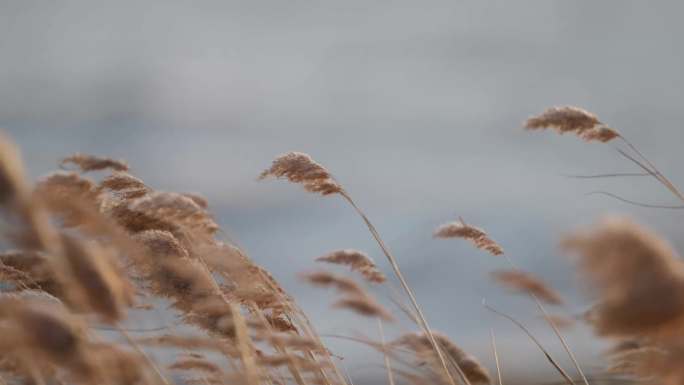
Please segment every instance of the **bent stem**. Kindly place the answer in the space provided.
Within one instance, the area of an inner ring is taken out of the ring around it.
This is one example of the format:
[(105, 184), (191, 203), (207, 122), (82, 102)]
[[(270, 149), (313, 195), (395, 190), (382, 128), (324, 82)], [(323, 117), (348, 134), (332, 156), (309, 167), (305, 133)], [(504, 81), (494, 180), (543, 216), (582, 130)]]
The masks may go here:
[(386, 344), (383, 325), (381, 319), (377, 318), (378, 325), (381, 341), (383, 352), (385, 367), (387, 372), (389, 385), (395, 385), (395, 383), (391, 365), (389, 356), (386, 349)]
[(570, 385), (574, 385), (574, 382), (569, 376), (552, 357), (550, 354), (524, 325), (511, 316), (497, 310), (489, 305), (483, 300), (482, 305), (488, 310), (498, 315), (507, 319), (512, 322), (522, 330), (537, 346), (543, 353), (547, 359), (552, 365)]
[[(546, 321), (551, 327), (561, 343), (564, 349), (568, 355), (576, 369), (580, 375), (585, 385), (590, 385), (574, 354), (567, 343), (565, 339), (562, 335), (560, 331), (551, 318), (549, 314), (540, 301), (537, 296), (532, 293), (528, 293), (533, 300)], [(508, 255), (504, 254), (505, 259), (509, 264), (513, 270), (520, 271), (520, 270), (513, 262)]]
[[(361, 217), (384, 254), (390, 263), (395, 274), (399, 280), (403, 288), (410, 300), (417, 314), (420, 325), (424, 330), (428, 337), (432, 346), (436, 353), (451, 385), (457, 385), (448, 368), (447, 363), (442, 350), (436, 340), (422, 311), (413, 293), (405, 279), (398, 265), (395, 258), (384, 243), (379, 234), (373, 225), (362, 210), (358, 207), (349, 195), (344, 190), (339, 193), (355, 210)], [(471, 385), (465, 374), (458, 364), (454, 365), (462, 381), (467, 385)]]
[(122, 328), (117, 324), (115, 324), (117, 330), (127, 341), (132, 348), (143, 357), (144, 360), (153, 371), (160, 381), (165, 385), (170, 385), (170, 382), (166, 378), (159, 368), (149, 356), (135, 341), (128, 333), (127, 331)]
[(630, 142), (624, 136), (620, 135), (620, 139), (640, 158), (647, 164), (645, 165), (633, 157), (618, 149), (621, 154), (636, 164), (650, 174), (660, 182), (674, 195), (680, 200), (684, 202), (684, 196), (674, 184), (659, 171), (652, 162), (651, 162)]
[(250, 345), (249, 337), (245, 321), (240, 313), (240, 309), (234, 304), (230, 304), (236, 339), (236, 343), (242, 363), (247, 384), (252, 385), (258, 384), (258, 371), (255, 359), (252, 353), (253, 349)]
[[(532, 293), (529, 293), (530, 297), (534, 300), (534, 302), (548, 324), (550, 325), (564, 349), (570, 359), (582, 378), (585, 385), (589, 385), (589, 382), (584, 374), (584, 372), (567, 342), (556, 325), (553, 321), (537, 296)], [(504, 257), (513, 270), (520, 271), (520, 270), (511, 259), (508, 255), (504, 254)]]
[(562, 176), (569, 178), (580, 179), (590, 179), (609, 178), (628, 177), (632, 177), (651, 176), (651, 173), (644, 172), (642, 173), (617, 173), (601, 174), (585, 175), (581, 175), (567, 174)]
[(624, 203), (630, 204), (636, 206), (649, 208), (664, 209), (670, 209), (675, 210), (680, 209), (684, 209), (684, 206), (680, 205), (668, 205), (652, 204), (639, 202), (624, 198), (618, 195), (609, 192), (603, 191), (593, 191), (585, 194), (586, 195), (603, 195), (615, 199)]
[(498, 383), (499, 385), (503, 385), (499, 359), (496, 343), (495, 336), (493, 328), (490, 328), (491, 343), (494, 357), (497, 371)]

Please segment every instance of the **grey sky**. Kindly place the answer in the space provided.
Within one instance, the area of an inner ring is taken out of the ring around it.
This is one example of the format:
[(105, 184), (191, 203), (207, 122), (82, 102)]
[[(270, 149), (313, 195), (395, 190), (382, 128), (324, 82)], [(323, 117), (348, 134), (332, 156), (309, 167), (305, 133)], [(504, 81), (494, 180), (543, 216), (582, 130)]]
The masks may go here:
[[(208, 197), (221, 225), (259, 263), (267, 267), (302, 304), (322, 333), (349, 333), (353, 325), (372, 335), (374, 326), (327, 308), (330, 295), (309, 289), (296, 280), (296, 273), (312, 268), (312, 258), (333, 249), (350, 247), (366, 250), (390, 273), (361, 221), (337, 198), (318, 198), (282, 182), (256, 183), (255, 178), (275, 155), (291, 150), (306, 151), (329, 168), (368, 212), (395, 251), (432, 323), (488, 362), (488, 326), (500, 329), (504, 362), (524, 346), (531, 356), (510, 364), (510, 371), (543, 359), (515, 329), (480, 310), (483, 296), (536, 326), (556, 352), (558, 347), (535, 317), (528, 302), (506, 295), (487, 281), (489, 270), (504, 267), (503, 262), (473, 250), (467, 243), (431, 240), (433, 227), (458, 215), (487, 229), (522, 266), (545, 277), (573, 301), (568, 312), (583, 310), (574, 275), (555, 248), (560, 234), (606, 213), (629, 213), (673, 239), (679, 234), (680, 212), (639, 209), (585, 192), (603, 189), (645, 202), (673, 203), (667, 193), (650, 179), (584, 181), (564, 178), (560, 175), (636, 170), (607, 145), (589, 145), (570, 137), (526, 133), (519, 128), (526, 117), (555, 104), (575, 104), (589, 109), (630, 138), (675, 182), (684, 182), (680, 162), (684, 131), (680, 126), (684, 88), (681, 15), (684, 7), (680, 2), (591, 1), (336, 1), (10, 1), (0, 1), (0, 125), (21, 145), (33, 177), (53, 170), (56, 159), (78, 150), (128, 159), (135, 173), (159, 189), (199, 192)], [(588, 333), (579, 330), (572, 343), (580, 350), (593, 348)], [(330, 340), (341, 353), (351, 354), (363, 348)], [(382, 368), (369, 367), (367, 374), (380, 373)]]

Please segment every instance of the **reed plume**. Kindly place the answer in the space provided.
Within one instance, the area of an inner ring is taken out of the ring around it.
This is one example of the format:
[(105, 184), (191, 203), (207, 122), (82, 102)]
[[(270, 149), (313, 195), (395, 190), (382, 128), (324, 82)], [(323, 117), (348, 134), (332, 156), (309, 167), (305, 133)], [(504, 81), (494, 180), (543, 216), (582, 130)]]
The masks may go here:
[(0, 340), (0, 345), (5, 353), (3, 358), (13, 360), (18, 366), (18, 374), (26, 376), (35, 380), (39, 380), (44, 376), (50, 376), (57, 366), (71, 370), (80, 376), (91, 376), (94, 368), (86, 353), (87, 345), (83, 334), (84, 326), (80, 324), (60, 305), (47, 305), (43, 302), (29, 301), (13, 298), (3, 298), (0, 302), (0, 330), (3, 337)]
[[(290, 152), (276, 158), (269, 169), (263, 171), (259, 177), (260, 180), (272, 176), (279, 178), (287, 178), (290, 182), (302, 184), (307, 191), (319, 193), (323, 195), (339, 194), (349, 203), (362, 219), (390, 263), (395, 274), (399, 280), (417, 315), (418, 321), (430, 340), (448, 378), (451, 385), (457, 385), (448, 370), (445, 358), (432, 334), (430, 327), (413, 293), (403, 275), (395, 258), (380, 236), (377, 230), (363, 211), (359, 208), (351, 197), (333, 177), (331, 173), (321, 165), (314, 161), (309, 155), (298, 152)], [(469, 379), (461, 376), (466, 385), (470, 385)], [(463, 373), (459, 369), (459, 374)]]
[(341, 186), (324, 167), (313, 160), (309, 155), (299, 152), (289, 152), (278, 157), (274, 160), (270, 168), (262, 172), (258, 179), (265, 179), (269, 177), (284, 178), (288, 179), (290, 182), (300, 184), (304, 187), (306, 191), (317, 193), (324, 195), (335, 194), (343, 191)]
[[(506, 260), (512, 269), (501, 277), (509, 287), (513, 286), (516, 290), (525, 292), (530, 295), (547, 322), (551, 327), (558, 338), (569, 357), (580, 374), (585, 385), (589, 385), (585, 375), (568, 344), (557, 326), (550, 317), (548, 313), (542, 304), (540, 300), (547, 300), (553, 302), (560, 301), (560, 297), (551, 290), (547, 290), (543, 283), (521, 271), (504, 252), (503, 248), (497, 243), (489, 237), (485, 231), (474, 226), (467, 224), (460, 216), (458, 222), (452, 222), (439, 226), (434, 233), (435, 238), (461, 238), (471, 241), (475, 247), (489, 252), (493, 255), (503, 255)], [(559, 371), (565, 377), (567, 377), (563, 369), (559, 367), (551, 357), (547, 355), (548, 359)], [(537, 341), (521, 324), (520, 326), (533, 340)], [(542, 294), (544, 297), (538, 299), (537, 294)], [(536, 344), (543, 350), (544, 350), (540, 343)], [(517, 323), (515, 320), (506, 316), (509, 319)], [(524, 283), (527, 287), (523, 288)]]
[[(684, 194), (641, 153), (630, 141), (616, 130), (609, 127), (602, 123), (595, 115), (577, 107), (566, 106), (549, 108), (540, 115), (529, 118), (524, 125), (527, 130), (540, 130), (550, 128), (556, 129), (560, 134), (571, 132), (587, 141), (609, 142), (617, 138), (621, 139), (635, 155), (630, 154), (622, 149), (617, 149), (618, 153), (636, 165), (646, 173), (654, 178), (666, 188), (680, 201), (684, 201)], [(622, 198), (612, 193), (598, 192), (600, 193), (628, 203), (646, 207), (681, 208), (681, 206), (655, 205), (645, 204)], [(598, 177), (634, 176), (642, 174), (628, 173), (622, 174), (612, 174), (592, 176)]]
[(547, 320), (551, 322), (559, 329), (570, 329), (576, 324), (575, 320), (566, 316), (554, 314), (551, 314), (546, 317)]
[(111, 169), (117, 171), (128, 171), (129, 168), (126, 162), (109, 158), (85, 154), (77, 153), (65, 158), (60, 162), (60, 166), (64, 167), (70, 164), (74, 165), (83, 172), (104, 170), (107, 169)]
[(0, 131), (0, 206), (9, 204), (18, 198), (24, 199), (28, 193), (29, 188), (25, 180), (25, 173), (19, 149)]
[(562, 244), (564, 250), (578, 255), (578, 267), (584, 278), (591, 286), (597, 290), (598, 302), (589, 314), (589, 320), (599, 335), (612, 336), (623, 336), (666, 335), (678, 332), (684, 318), (684, 266), (675, 251), (662, 239), (650, 231), (625, 218), (617, 217), (607, 217), (592, 228), (572, 234), (566, 237)]
[(63, 281), (62, 285), (67, 289), (66, 297), (78, 308), (89, 309), (95, 312), (108, 322), (114, 322), (124, 317), (126, 309), (133, 303), (133, 290), (130, 284), (114, 261), (110, 251), (94, 243), (87, 243), (65, 235), (62, 239), (66, 259), (65, 266), (59, 267), (60, 277)]
[(302, 278), (311, 284), (321, 287), (332, 287), (337, 289), (340, 293), (353, 296), (360, 296), (365, 295), (365, 291), (355, 282), (351, 279), (323, 271), (313, 272), (314, 273), (303, 274)]
[(332, 307), (349, 309), (361, 315), (377, 317), (387, 321), (392, 321), (393, 317), (358, 284), (351, 279), (333, 274), (328, 272), (321, 271), (302, 275), (305, 280), (311, 284), (322, 287), (334, 287), (344, 296), (334, 303)]
[[(15, 383), (60, 383), (117, 385), (170, 384), (163, 372), (138, 344), (173, 351), (212, 350), (221, 354), (231, 367), (244, 367), (222, 376), (204, 378), (210, 383), (238, 379), (268, 383), (283, 377), (279, 370), (254, 366), (256, 351), (268, 354), (294, 348), (313, 369), (306, 379), (301, 377), (296, 366), (286, 365), (297, 385), (317, 382), (327, 385), (346, 383), (331, 363), (331, 357), (301, 311), (269, 273), (255, 264), (236, 247), (215, 238), (219, 231), (204, 198), (196, 194), (159, 192), (128, 172), (125, 162), (92, 156), (79, 155), (66, 158), (61, 166), (75, 166), (79, 172), (102, 171), (109, 172), (99, 182), (75, 172), (60, 171), (40, 179), (34, 189), (25, 179), (18, 151), (7, 139), (0, 137), (0, 204), (14, 226), (8, 239), (18, 250), (0, 253), (0, 326), (3, 336), (0, 341), (0, 384), (4, 384), (6, 374)], [(170, 299), (175, 322), (208, 337), (189, 338), (179, 333), (164, 339), (135, 340), (129, 337), (119, 323), (126, 321), (129, 306), (139, 309), (159, 308), (150, 297)], [(124, 334), (133, 352), (110, 338), (91, 340), (102, 328)], [(283, 333), (282, 337), (262, 339), (258, 347), (252, 342), (252, 333), (264, 333), (265, 328)], [(360, 299), (352, 297), (345, 307), (370, 312)], [(189, 362), (178, 361), (173, 369), (190, 368)], [(70, 332), (75, 324), (83, 325), (83, 332)], [(104, 328), (101, 322), (111, 323), (114, 328)], [(49, 310), (49, 306), (59, 306), (60, 312)], [(133, 303), (141, 299), (149, 303), (142, 305)]]
[(530, 294), (551, 305), (559, 305), (563, 303), (562, 299), (558, 293), (544, 282), (532, 274), (518, 270), (500, 270), (492, 273), (492, 277), (498, 282), (509, 289), (515, 292)]
[[(453, 367), (458, 366), (471, 383), (476, 384), (491, 384), (491, 377), (487, 369), (473, 356), (467, 353), (458, 346), (445, 335), (441, 333), (433, 331), (433, 335), (447, 356), (449, 362)], [(429, 338), (423, 333), (411, 333), (403, 335), (396, 340), (392, 342), (392, 345), (405, 347), (411, 350), (416, 356), (420, 363), (427, 364), (436, 374), (440, 374), (439, 364)]]
[(542, 130), (550, 128), (555, 129), (559, 134), (572, 133), (587, 141), (594, 141), (607, 142), (621, 136), (618, 132), (602, 123), (597, 116), (581, 108), (570, 106), (565, 106), (561, 107), (553, 107), (546, 110), (538, 116), (534, 116), (528, 119), (525, 123), (525, 128), (529, 130)]
[(442, 225), (437, 228), (434, 233), (434, 237), (446, 239), (451, 238), (459, 238), (469, 240), (478, 248), (486, 251), (495, 256), (504, 254), (503, 248), (500, 245), (490, 238), (484, 230), (468, 224), (463, 221), (463, 219), (459, 219), (459, 221), (451, 222)]
[(369, 317), (376, 317), (386, 321), (393, 321), (394, 317), (385, 309), (371, 297), (368, 295), (363, 296), (342, 298), (333, 304), (333, 307), (351, 310), (361, 315)]
[(342, 265), (349, 266), (352, 271), (357, 271), (368, 281), (374, 283), (383, 283), (386, 279), (383, 273), (379, 271), (376, 265), (368, 255), (360, 251), (352, 249), (343, 249), (331, 252), (323, 256), (317, 258), (316, 261), (325, 262)]

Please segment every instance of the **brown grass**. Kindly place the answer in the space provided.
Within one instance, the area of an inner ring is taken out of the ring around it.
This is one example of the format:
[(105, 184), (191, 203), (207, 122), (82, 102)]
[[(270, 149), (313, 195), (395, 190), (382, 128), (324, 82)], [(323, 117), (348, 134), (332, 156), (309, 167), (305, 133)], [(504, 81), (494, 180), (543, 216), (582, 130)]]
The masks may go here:
[(434, 237), (446, 239), (451, 238), (459, 238), (468, 240), (474, 244), (479, 249), (485, 250), (493, 255), (502, 255), (504, 252), (503, 248), (496, 242), (489, 237), (485, 231), (477, 227), (468, 224), (463, 221), (463, 219), (459, 219), (459, 221), (447, 223), (440, 226), (434, 231)]
[(525, 123), (525, 128), (529, 130), (534, 130), (555, 129), (559, 134), (572, 133), (589, 142), (592, 141), (607, 142), (619, 137), (619, 133), (613, 129), (606, 126), (599, 120), (597, 116), (583, 109), (571, 106), (549, 108), (539, 115), (529, 118)]
[(360, 251), (352, 249), (343, 249), (334, 251), (318, 258), (315, 260), (317, 261), (349, 266), (352, 271), (357, 271), (368, 281), (374, 283), (383, 283), (386, 279), (384, 275), (377, 267), (370, 257), (366, 254)]
[(531, 273), (523, 272), (519, 270), (501, 270), (492, 272), (492, 277), (498, 282), (512, 291), (534, 295), (541, 300), (552, 305), (559, 305), (563, 303), (561, 296), (557, 292)]
[[(4, 234), (12, 249), (0, 251), (0, 384), (186, 384), (347, 385), (355, 375), (343, 376), (338, 363), (299, 307), (267, 270), (255, 264), (240, 248), (222, 239), (222, 232), (210, 210), (210, 203), (199, 194), (158, 191), (130, 173), (126, 161), (78, 153), (64, 159), (59, 166), (73, 170), (52, 173), (33, 184), (26, 179), (20, 153), (10, 140), (0, 134), (0, 204)], [(684, 334), (684, 263), (670, 244), (627, 218), (611, 217), (592, 227), (569, 234), (562, 242), (563, 250), (576, 256), (576, 267), (594, 304), (583, 320), (600, 337), (611, 337), (616, 345), (607, 355), (606, 373), (618, 373), (664, 385), (684, 384)], [(494, 383), (486, 367), (443, 334), (432, 330), (394, 256), (364, 212), (328, 170), (304, 153), (291, 152), (278, 157), (258, 178), (284, 178), (313, 193), (340, 196), (358, 213), (387, 259), (411, 306), (406, 306), (382, 271), (366, 253), (353, 249), (334, 250), (315, 261), (342, 266), (364, 279), (321, 271), (301, 275), (311, 285), (336, 289), (331, 311), (342, 309), (378, 320), (380, 342), (366, 337), (348, 337), (378, 350), (390, 385), (402, 380), (418, 384), (476, 385)], [(515, 266), (502, 247), (483, 230), (460, 219), (436, 228), (435, 238), (462, 238), (492, 255), (503, 255), (512, 269), (492, 272), (493, 279), (512, 291), (529, 295), (562, 343), (586, 385), (599, 383), (585, 376), (559, 329), (570, 326), (571, 317), (562, 314), (550, 315), (541, 304), (562, 305), (562, 297), (540, 278)], [(527, 120), (524, 128), (574, 134), (587, 141), (607, 142), (622, 138), (620, 153), (684, 201), (678, 189), (622, 135), (582, 108), (555, 107)], [(404, 334), (398, 340), (386, 344), (383, 323), (395, 320), (403, 313), (393, 314), (382, 305), (387, 290), (409, 320), (417, 323), (420, 331), (405, 333), (401, 325), (389, 325)], [(530, 329), (513, 317), (486, 305), (488, 309), (512, 321), (536, 344), (564, 382), (575, 383)], [(146, 330), (133, 326), (131, 313), (171, 312), (174, 323)], [(511, 358), (500, 357), (492, 329), (491, 342), (499, 385), (505, 383), (499, 363)], [(102, 329), (117, 333), (115, 337), (102, 334)]]

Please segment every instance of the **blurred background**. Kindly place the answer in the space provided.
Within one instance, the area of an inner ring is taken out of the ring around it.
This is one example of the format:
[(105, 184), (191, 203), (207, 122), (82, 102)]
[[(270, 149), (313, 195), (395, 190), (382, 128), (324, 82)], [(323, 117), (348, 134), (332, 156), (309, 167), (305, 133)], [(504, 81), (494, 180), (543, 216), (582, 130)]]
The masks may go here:
[[(4, 0), (0, 4), (0, 126), (21, 146), (31, 175), (37, 178), (54, 169), (58, 159), (77, 151), (127, 159), (135, 173), (156, 189), (199, 193), (206, 196), (226, 234), (268, 269), (304, 308), (321, 334), (366, 335), (377, 339), (376, 324), (330, 308), (331, 294), (302, 285), (296, 274), (315, 268), (313, 258), (340, 247), (366, 250), (390, 276), (391, 271), (359, 218), (337, 197), (320, 198), (284, 182), (256, 182), (256, 177), (276, 155), (292, 150), (304, 151), (329, 168), (368, 214), (395, 253), (431, 323), (492, 368), (488, 328), (496, 329), (505, 377), (556, 378), (539, 351), (515, 327), (481, 308), (481, 299), (524, 320), (570, 371), (559, 345), (527, 299), (509, 295), (490, 281), (489, 272), (507, 265), (461, 241), (432, 240), (434, 227), (459, 216), (486, 229), (522, 267), (547, 279), (569, 302), (555, 313), (578, 315), (589, 305), (570, 263), (556, 248), (562, 234), (610, 213), (628, 214), (666, 236), (680, 250), (681, 211), (639, 208), (587, 192), (603, 190), (646, 203), (676, 204), (666, 190), (649, 178), (576, 180), (563, 175), (638, 171), (607, 144), (590, 144), (549, 133), (527, 133), (520, 128), (526, 118), (550, 106), (570, 104), (585, 107), (631, 140), (676, 183), (684, 181), (681, 148), (684, 138), (681, 119), (684, 88), (681, 14), (684, 6), (679, 2), (455, 1), (120, 1), (113, 2)], [(326, 336), (332, 352), (346, 357), (344, 364), (356, 379), (384, 378), (381, 357), (362, 345)], [(603, 346), (579, 326), (567, 336), (591, 373)], [(391, 337), (412, 326), (405, 322), (387, 331)]]

